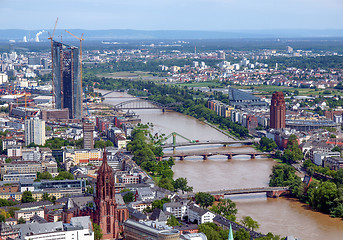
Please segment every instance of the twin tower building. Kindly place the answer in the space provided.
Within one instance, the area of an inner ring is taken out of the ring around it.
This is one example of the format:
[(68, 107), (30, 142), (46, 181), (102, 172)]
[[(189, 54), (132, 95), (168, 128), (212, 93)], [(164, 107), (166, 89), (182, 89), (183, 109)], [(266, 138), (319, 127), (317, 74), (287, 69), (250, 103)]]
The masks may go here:
[(69, 111), (69, 119), (79, 119), (81, 120), (83, 116), (82, 111), (82, 88), (81, 69), (82, 69), (80, 56), (80, 52), (79, 48), (72, 46), (67, 45), (61, 42), (53, 41), (52, 48), (52, 58), (53, 90), (55, 105), (55, 109), (62, 109), (67, 108)]

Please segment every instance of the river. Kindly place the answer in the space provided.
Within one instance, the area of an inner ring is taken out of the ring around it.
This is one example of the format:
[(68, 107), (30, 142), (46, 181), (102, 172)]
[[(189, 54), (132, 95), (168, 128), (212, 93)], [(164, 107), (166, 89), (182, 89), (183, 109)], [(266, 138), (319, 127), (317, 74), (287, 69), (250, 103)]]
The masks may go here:
[[(260, 224), (259, 231), (265, 234), (269, 232), (283, 236), (292, 235), (304, 240), (314, 240), (318, 239), (339, 240), (343, 239), (343, 221), (339, 219), (334, 219), (324, 214), (310, 210), (306, 205), (292, 199), (284, 198), (274, 199), (266, 198), (264, 194), (232, 196), (232, 198), (236, 203), (238, 210), (237, 218), (240, 219), (244, 216), (250, 216)], [(261, 158), (251, 159), (246, 155), (238, 155), (229, 160), (224, 156), (213, 156), (205, 161), (200, 157), (189, 157), (182, 161), (177, 159), (173, 168), (175, 178), (184, 177), (188, 179), (189, 185), (193, 186), (195, 191), (205, 191), (225, 189), (261, 187), (268, 186), (269, 177), (272, 168), (276, 163), (271, 159)], [(228, 137), (202, 122), (188, 116), (175, 112), (166, 112), (164, 113), (160, 110), (137, 110), (143, 123), (154, 123), (153, 131), (160, 134), (164, 133), (167, 135), (172, 132), (176, 132), (190, 139), (203, 141), (216, 140), (228, 140)], [(220, 150), (234, 152), (244, 152), (255, 151), (250, 147), (237, 144), (225, 148), (218, 145), (197, 146), (177, 148), (178, 152), (193, 151), (216, 151)], [(117, 98), (105, 99), (104, 103), (114, 104), (129, 100), (128, 98), (120, 98), (131, 96), (124, 93), (111, 93), (107, 97), (119, 97)], [(171, 151), (171, 149), (166, 149), (166, 151)]]

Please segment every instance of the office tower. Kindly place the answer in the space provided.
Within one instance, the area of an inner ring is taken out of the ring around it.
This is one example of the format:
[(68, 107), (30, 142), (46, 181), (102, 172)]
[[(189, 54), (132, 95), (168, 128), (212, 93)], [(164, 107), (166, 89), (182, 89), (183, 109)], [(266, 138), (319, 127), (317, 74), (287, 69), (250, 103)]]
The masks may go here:
[(82, 119), (82, 91), (81, 68), (79, 50), (79, 48), (72, 46), (67, 45), (59, 42), (53, 41), (52, 57), (53, 65), (53, 75), (55, 103), (55, 107), (58, 109), (69, 108), (69, 118), (74, 119)]
[(92, 149), (94, 146), (94, 141), (93, 137), (94, 127), (93, 123), (89, 122), (84, 122), (83, 125), (83, 129), (84, 145), (84, 149)]
[(285, 125), (286, 114), (286, 110), (284, 96), (282, 92), (276, 92), (274, 93), (273, 93), (271, 102), (270, 111), (270, 128), (276, 129), (285, 128), (286, 124)]
[(45, 121), (41, 120), (40, 119), (36, 117), (37, 118), (27, 119), (25, 121), (25, 144), (28, 145), (31, 143), (33, 143), (39, 145), (45, 145)]
[(217, 55), (218, 55), (218, 59), (226, 60), (225, 59), (225, 52), (223, 51), (219, 51)]

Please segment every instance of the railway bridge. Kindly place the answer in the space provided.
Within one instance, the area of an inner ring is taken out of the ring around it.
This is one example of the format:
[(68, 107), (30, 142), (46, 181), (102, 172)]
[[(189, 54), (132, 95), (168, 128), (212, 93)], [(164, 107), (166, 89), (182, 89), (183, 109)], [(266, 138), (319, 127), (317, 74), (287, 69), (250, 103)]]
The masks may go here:
[(162, 109), (163, 112), (167, 110), (172, 110), (177, 108), (177, 106), (182, 104), (182, 102), (178, 102), (166, 104), (162, 104), (158, 102), (152, 101), (147, 99), (137, 98), (139, 99), (135, 99), (122, 102), (115, 105), (112, 107), (118, 110), (145, 109)]

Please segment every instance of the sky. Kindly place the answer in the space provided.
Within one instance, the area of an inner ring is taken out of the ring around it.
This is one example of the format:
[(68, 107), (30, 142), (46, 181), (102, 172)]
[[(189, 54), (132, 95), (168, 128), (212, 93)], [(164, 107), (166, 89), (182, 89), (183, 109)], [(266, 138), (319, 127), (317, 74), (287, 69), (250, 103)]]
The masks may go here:
[(204, 30), (219, 31), (242, 30), (307, 29), (343, 29), (343, 0), (28, 0), (0, 0), (0, 29), (24, 29), (28, 30), (53, 29), (57, 17), (59, 17), (57, 29), (86, 29), (90, 30), (105, 29), (165, 30)]

